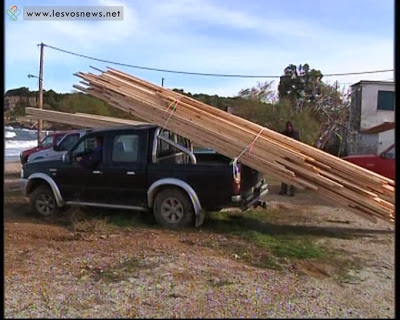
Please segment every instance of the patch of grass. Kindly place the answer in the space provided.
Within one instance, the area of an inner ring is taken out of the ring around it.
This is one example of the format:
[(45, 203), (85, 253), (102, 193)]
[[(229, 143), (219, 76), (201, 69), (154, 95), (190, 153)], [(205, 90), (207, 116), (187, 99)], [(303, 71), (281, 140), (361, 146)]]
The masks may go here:
[(340, 285), (344, 284), (359, 283), (360, 279), (357, 275), (353, 274), (357, 271), (362, 270), (364, 266), (364, 262), (360, 258), (354, 257), (349, 257), (344, 250), (343, 252), (340, 252), (340, 256), (330, 256), (329, 260), (330, 260), (331, 264), (336, 267), (336, 271), (334, 277), (335, 280), (339, 282)]
[(282, 240), (282, 238), (279, 242), (273, 243), (270, 246), (272, 250), (277, 256), (281, 257), (285, 257), (299, 259), (310, 259), (321, 258), (325, 257), (325, 253), (323, 248), (315, 243), (309, 239), (288, 239)]
[(324, 257), (324, 252), (323, 248), (316, 244), (309, 238), (305, 236), (289, 236), (285, 235), (281, 236), (277, 235), (270, 235), (258, 232), (259, 231), (250, 231), (248, 232), (244, 232), (243, 236), (253, 242), (258, 246), (268, 249), (272, 252), (278, 257), (284, 258), (303, 259), (307, 259), (320, 258)]
[(359, 283), (361, 282), (359, 277), (358, 276), (350, 275), (352, 274), (342, 272), (336, 275), (336, 280), (339, 281), (340, 284), (350, 284)]
[(131, 214), (127, 215), (129, 214), (123, 214), (111, 215), (107, 216), (107, 219), (108, 223), (112, 224), (119, 227), (131, 227), (133, 226), (148, 227), (150, 226), (155, 227), (151, 222), (149, 218), (142, 215), (129, 213)]
[(70, 217), (70, 224), (75, 231), (90, 232), (105, 232), (119, 228), (136, 226), (145, 227), (154, 227), (151, 222), (147, 214), (132, 213), (131, 211), (124, 212), (126, 211), (102, 210), (102, 209), (87, 207), (89, 208), (79, 207), (75, 207), (66, 214)]
[(283, 270), (282, 264), (273, 256), (271, 255), (269, 255), (263, 259), (259, 262), (259, 265), (265, 268), (275, 270)]
[[(107, 219), (100, 214), (96, 215), (93, 212), (80, 207), (73, 207), (70, 211), (66, 213), (71, 226), (74, 231), (83, 232), (102, 233), (110, 231), (114, 228), (107, 223)], [(61, 215), (56, 219), (61, 220), (65, 220), (65, 216)]]
[(326, 254), (325, 249), (314, 242), (315, 236), (302, 233), (297, 234), (293, 231), (290, 233), (282, 233), (282, 226), (269, 223), (273, 216), (279, 214), (279, 209), (271, 210), (251, 210), (243, 214), (243, 216), (237, 215), (232, 219), (229, 212), (220, 212), (212, 214), (209, 218), (205, 228), (213, 232), (233, 234), (273, 254), (262, 258), (260, 262), (266, 267), (276, 269), (281, 268), (279, 258), (302, 259), (318, 259), (323, 258)]

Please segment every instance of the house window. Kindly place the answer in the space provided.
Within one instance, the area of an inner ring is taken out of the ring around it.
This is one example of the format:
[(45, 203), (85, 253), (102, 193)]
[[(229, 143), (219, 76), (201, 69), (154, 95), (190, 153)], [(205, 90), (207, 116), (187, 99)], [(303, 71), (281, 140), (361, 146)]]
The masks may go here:
[(377, 109), (380, 110), (386, 110), (393, 111), (394, 109), (394, 92), (392, 91), (378, 91), (378, 102)]

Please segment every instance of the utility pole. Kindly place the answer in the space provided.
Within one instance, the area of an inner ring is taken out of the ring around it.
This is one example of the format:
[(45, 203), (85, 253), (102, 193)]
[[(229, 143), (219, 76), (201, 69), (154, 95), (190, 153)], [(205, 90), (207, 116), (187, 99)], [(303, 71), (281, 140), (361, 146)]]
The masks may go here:
[(161, 85), (163, 88), (164, 84), (164, 78), (162, 78), (162, 82)]
[[(38, 105), (39, 109), (43, 109), (43, 61), (44, 49), (44, 45), (42, 42), (40, 45), (40, 62), (39, 81), (39, 101)], [(42, 121), (40, 118), (38, 121), (37, 136), (38, 142), (39, 144), (42, 140)]]

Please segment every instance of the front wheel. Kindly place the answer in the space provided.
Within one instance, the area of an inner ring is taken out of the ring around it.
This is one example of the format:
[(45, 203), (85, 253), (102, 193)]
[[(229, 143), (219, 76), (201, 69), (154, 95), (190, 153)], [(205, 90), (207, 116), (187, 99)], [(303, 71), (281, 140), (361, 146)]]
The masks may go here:
[(59, 209), (52, 191), (48, 186), (43, 185), (36, 188), (30, 195), (30, 200), (31, 206), (34, 212), (40, 215), (45, 217), (54, 216), (59, 212)]
[(194, 225), (194, 212), (193, 207), (187, 195), (183, 192), (177, 189), (164, 189), (157, 195), (155, 200), (153, 209), (155, 218), (158, 223), (169, 228), (176, 229), (192, 226)]

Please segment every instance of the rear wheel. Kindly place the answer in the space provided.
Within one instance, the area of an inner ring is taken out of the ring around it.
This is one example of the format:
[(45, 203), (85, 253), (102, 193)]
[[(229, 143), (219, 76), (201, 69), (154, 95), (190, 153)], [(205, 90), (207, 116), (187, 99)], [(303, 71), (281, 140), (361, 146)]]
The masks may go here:
[(59, 209), (52, 191), (49, 187), (45, 185), (41, 185), (34, 190), (30, 195), (30, 200), (31, 206), (34, 212), (40, 215), (45, 217), (54, 216), (59, 212)]
[(170, 228), (177, 229), (192, 226), (194, 225), (194, 216), (195, 218), (193, 207), (190, 201), (187, 196), (184, 192), (177, 189), (164, 189), (157, 195), (155, 200), (153, 209), (155, 218), (158, 223), (162, 225)]

